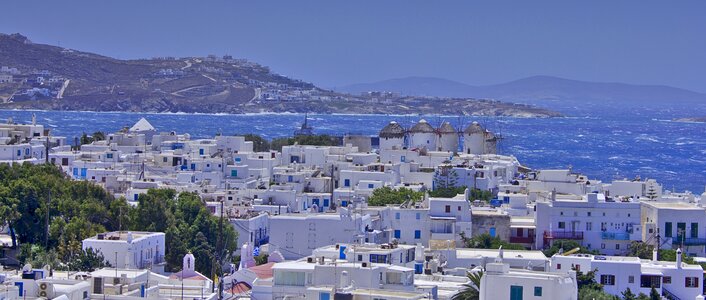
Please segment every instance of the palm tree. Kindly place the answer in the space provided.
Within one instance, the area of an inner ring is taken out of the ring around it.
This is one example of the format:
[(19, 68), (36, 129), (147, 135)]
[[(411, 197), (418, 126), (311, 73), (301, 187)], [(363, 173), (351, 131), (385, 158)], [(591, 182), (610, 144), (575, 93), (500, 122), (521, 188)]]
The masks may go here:
[(452, 300), (478, 300), (480, 295), (480, 289), (481, 279), (484, 273), (482, 270), (475, 272), (467, 272), (467, 276), (470, 282), (471, 283), (464, 284), (464, 289), (460, 292), (456, 294), (452, 297)]

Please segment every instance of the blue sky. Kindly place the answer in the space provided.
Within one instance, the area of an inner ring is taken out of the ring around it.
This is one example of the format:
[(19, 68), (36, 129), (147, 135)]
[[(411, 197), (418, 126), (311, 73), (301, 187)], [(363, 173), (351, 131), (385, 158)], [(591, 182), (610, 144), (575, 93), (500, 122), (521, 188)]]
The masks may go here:
[(498, 83), (535, 75), (549, 75), (589, 81), (609, 81), (642, 84), (662, 84), (706, 92), (706, 1), (483, 1), (331, 1), (177, 1), (173, 0), (61, 1), (3, 0), (0, 4), (0, 32), (26, 34), (31, 40), (122, 58), (224, 54), (247, 58), (271, 67), (276, 72), (327, 87), (410, 76), (428, 76), (445, 78), (475, 85)]

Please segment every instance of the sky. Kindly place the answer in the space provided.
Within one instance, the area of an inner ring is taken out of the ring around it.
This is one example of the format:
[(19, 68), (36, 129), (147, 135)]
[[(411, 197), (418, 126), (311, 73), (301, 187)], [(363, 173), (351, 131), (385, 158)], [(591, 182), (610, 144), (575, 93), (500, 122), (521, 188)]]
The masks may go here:
[(548, 75), (580, 80), (666, 85), (706, 92), (706, 1), (597, 0), (593, 1), (449, 1), (381, 0), (339, 1), (335, 0), (239, 1), (124, 0), (116, 1), (65, 1), (3, 0), (0, 4), (0, 33), (22, 33), (34, 41), (126, 59), (160, 56), (195, 56), (228, 54), (270, 66), (277, 73), (311, 82), (326, 88), (411, 76), (439, 77), (474, 85), (494, 84), (536, 75)]

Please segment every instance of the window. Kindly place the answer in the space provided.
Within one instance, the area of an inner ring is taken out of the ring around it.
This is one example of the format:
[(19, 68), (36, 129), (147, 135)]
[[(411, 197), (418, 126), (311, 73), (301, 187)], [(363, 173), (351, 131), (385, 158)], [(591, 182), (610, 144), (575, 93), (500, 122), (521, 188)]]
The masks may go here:
[(107, 152), (106, 157), (112, 159), (113, 158), (113, 154), (112, 153), (108, 153)]
[(697, 277), (686, 277), (685, 280), (685, 287), (688, 288), (698, 288), (699, 286), (699, 278)]
[(163, 157), (163, 162), (166, 162), (164, 163), (168, 162), (168, 158), (167, 157)]
[(698, 236), (698, 223), (691, 223), (691, 238), (697, 238)]
[(558, 222), (558, 228), (560, 229), (564, 229), (566, 228), (565, 223), (566, 222)]
[(605, 243), (601, 243), (601, 249), (605, 249), (606, 245), (605, 247)]
[(652, 288), (652, 287), (656, 288), (660, 288), (661, 282), (661, 276), (647, 275), (642, 275), (640, 284), (641, 288)]
[(600, 283), (604, 285), (615, 285), (615, 276), (613, 275), (601, 275), (600, 279)]
[(537, 297), (541, 297), (542, 295), (542, 287), (534, 287), (534, 296)]
[(275, 273), (275, 284), (279, 285), (296, 286), (305, 286), (306, 273), (302, 272), (285, 271), (281, 272)]
[(634, 276), (629, 276), (628, 279), (628, 283), (630, 283), (630, 284), (634, 283)]
[(592, 222), (586, 222), (586, 231), (591, 231), (592, 229)]
[(373, 263), (387, 263), (387, 255), (381, 254), (370, 254), (370, 262)]
[(591, 212), (587, 212), (587, 216), (590, 217), (591, 216)]
[(419, 220), (421, 219), (421, 214), (420, 213), (416, 213), (416, 219)]
[(17, 150), (17, 156), (21, 156), (22, 155), (22, 151), (21, 150)]
[(561, 263), (557, 264), (557, 270), (560, 270), (561, 268), (561, 264), (559, 264)]
[(362, 255), (358, 255), (358, 257), (357, 261), (362, 261)]
[(414, 238), (416, 239), (420, 239), (421, 237), (421, 231), (419, 230), (415, 230), (414, 234)]
[(368, 188), (371, 189), (375, 188), (374, 187), (374, 184), (368, 184)]
[(458, 206), (457, 209), (459, 211), (461, 211), (461, 206)]
[(231, 177), (237, 177), (237, 170), (231, 170)]
[(620, 244), (616, 244), (615, 246), (616, 250), (619, 250), (620, 248)]
[(663, 279), (663, 284), (670, 284), (672, 283), (672, 279), (671, 276), (664, 276)]
[(349, 187), (350, 185), (350, 179), (344, 179), (344, 185), (345, 187)]
[(399, 239), (400, 239), (401, 235), (401, 230), (394, 230), (394, 238)]
[(450, 209), (451, 211), (450, 206), (451, 205), (446, 205), (445, 207), (445, 211), (446, 213), (450, 213)]
[(199, 155), (204, 155), (204, 149), (199, 149)]
[(322, 292), (320, 292), (319, 295), (319, 300), (330, 300), (330, 293)]
[(666, 222), (665, 225), (665, 237), (671, 237), (673, 236), (672, 229), (672, 223), (670, 222)]
[(396, 212), (395, 215), (395, 219), (399, 220), (400, 218), (400, 212)]

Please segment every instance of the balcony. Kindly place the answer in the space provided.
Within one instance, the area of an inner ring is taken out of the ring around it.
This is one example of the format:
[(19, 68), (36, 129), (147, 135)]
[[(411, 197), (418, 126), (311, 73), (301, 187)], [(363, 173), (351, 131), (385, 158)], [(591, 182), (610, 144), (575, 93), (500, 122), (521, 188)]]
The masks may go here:
[(511, 236), (510, 239), (510, 243), (532, 244), (533, 244), (535, 240), (534, 236), (522, 237), (515, 236)]
[(695, 246), (706, 245), (706, 238), (693, 238), (677, 237), (673, 237), (672, 242), (672, 244), (679, 245), (691, 246)]
[(583, 240), (583, 232), (579, 231), (545, 231), (544, 234), (544, 239), (557, 239), (578, 240)]
[(603, 232), (602, 231), (601, 236), (603, 240), (630, 240), (630, 236), (629, 233), (625, 232)]

